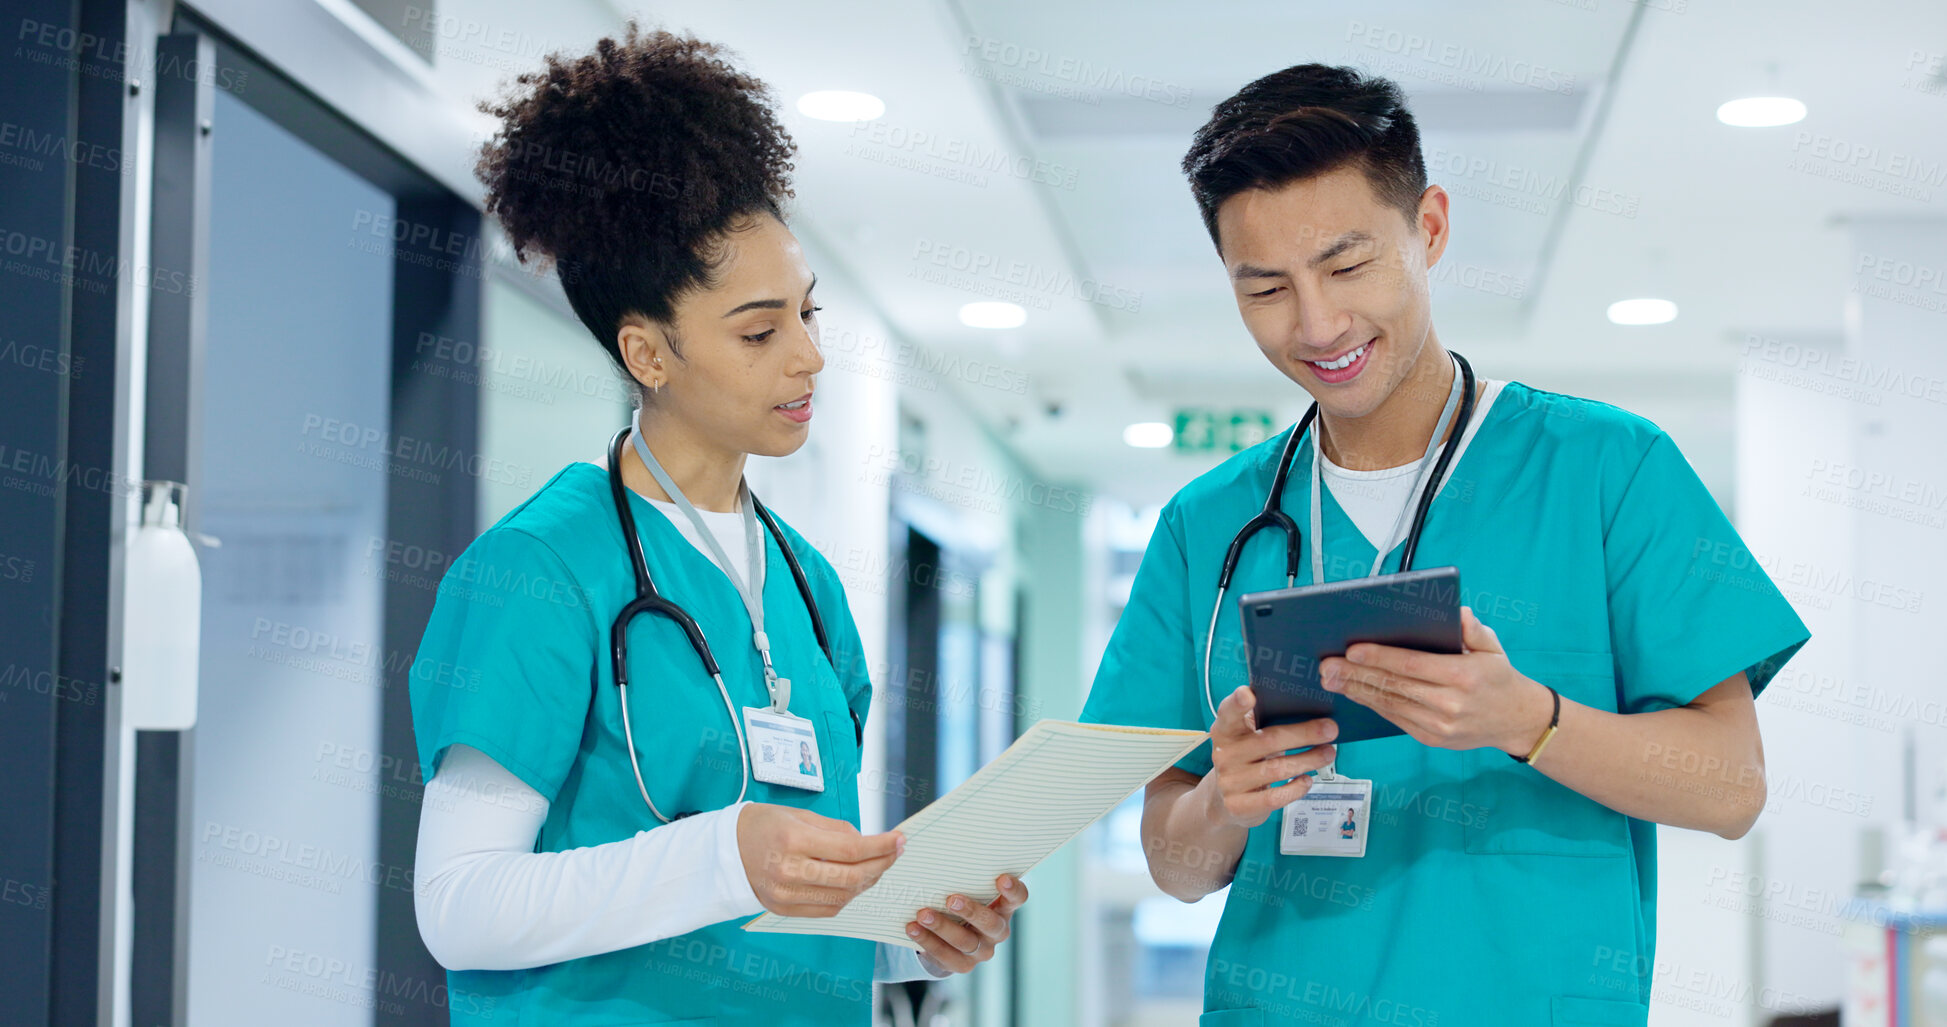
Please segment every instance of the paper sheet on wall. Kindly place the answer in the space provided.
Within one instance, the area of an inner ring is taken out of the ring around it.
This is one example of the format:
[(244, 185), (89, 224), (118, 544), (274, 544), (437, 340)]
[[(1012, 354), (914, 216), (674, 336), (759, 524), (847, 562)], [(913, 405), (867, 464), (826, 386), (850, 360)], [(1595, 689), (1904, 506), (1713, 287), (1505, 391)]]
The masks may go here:
[(873, 887), (860, 894), (837, 915), (829, 918), (788, 917), (766, 912), (744, 925), (744, 930), (846, 936), (919, 949), (904, 929), (921, 907), (943, 908), (948, 895), (961, 894), (983, 903), (996, 899), (995, 879), (1003, 874), (1025, 874), (1207, 738), (1204, 732), (1040, 720), (1005, 751), (959, 786), (897, 826), (906, 838), (906, 850)]

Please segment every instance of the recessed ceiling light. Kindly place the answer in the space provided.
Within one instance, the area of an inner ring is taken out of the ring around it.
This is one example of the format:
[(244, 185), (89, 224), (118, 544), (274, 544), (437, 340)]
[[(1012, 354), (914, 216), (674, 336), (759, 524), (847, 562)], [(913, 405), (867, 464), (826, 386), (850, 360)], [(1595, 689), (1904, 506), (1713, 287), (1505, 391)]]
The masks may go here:
[(959, 310), (959, 319), (965, 326), (988, 329), (1009, 329), (1019, 327), (1026, 321), (1026, 311), (1020, 306), (1011, 302), (995, 301), (979, 301), (965, 304)]
[(1717, 109), (1717, 118), (1724, 124), (1739, 127), (1773, 127), (1792, 124), (1802, 120), (1807, 112), (1804, 104), (1798, 100), (1784, 97), (1747, 97), (1726, 102)]
[(801, 114), (815, 119), (839, 122), (869, 121), (884, 115), (885, 105), (878, 97), (866, 93), (840, 90), (824, 90), (806, 93), (798, 99), (797, 108)]
[(1607, 309), (1608, 320), (1619, 325), (1649, 325), (1666, 323), (1675, 319), (1678, 309), (1674, 302), (1658, 298), (1632, 298), (1611, 303)]
[(1139, 448), (1161, 448), (1169, 446), (1173, 442), (1174, 434), (1172, 426), (1162, 422), (1141, 422), (1128, 425), (1123, 432), (1123, 440), (1129, 446)]

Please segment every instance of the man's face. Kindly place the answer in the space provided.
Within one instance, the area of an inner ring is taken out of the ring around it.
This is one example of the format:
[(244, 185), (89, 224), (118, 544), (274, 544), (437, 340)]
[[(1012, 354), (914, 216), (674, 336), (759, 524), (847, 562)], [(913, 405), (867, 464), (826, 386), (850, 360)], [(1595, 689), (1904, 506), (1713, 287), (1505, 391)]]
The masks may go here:
[(1378, 408), (1412, 372), (1431, 335), (1427, 269), (1438, 260), (1447, 240), (1447, 194), (1438, 185), (1427, 188), (1414, 220), (1380, 201), (1357, 165), (1274, 188), (1247, 190), (1226, 200), (1216, 212), (1221, 251), (1245, 325), (1271, 363), (1312, 395), (1324, 411), (1338, 418), (1359, 418)]

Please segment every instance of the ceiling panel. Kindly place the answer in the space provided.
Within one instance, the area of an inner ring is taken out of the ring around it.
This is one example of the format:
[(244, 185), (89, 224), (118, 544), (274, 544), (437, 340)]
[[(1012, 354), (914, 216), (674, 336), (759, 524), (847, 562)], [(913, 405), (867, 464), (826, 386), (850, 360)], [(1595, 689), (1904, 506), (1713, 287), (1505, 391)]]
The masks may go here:
[[(1490, 375), (1607, 398), (1664, 417), (1720, 493), (1728, 490), (1731, 391), (1743, 332), (1838, 337), (1851, 273), (1837, 219), (1870, 213), (1939, 218), (1947, 204), (1946, 6), (1919, 2), (1709, 4), (1688, 0), (1512, 0), (1476, 4), (1370, 3), (1353, 12), (1264, 0), (1216, 0), (1192, 6), (1159, 0), (949, 0), (822, 3), (815, 18), (780, 0), (681, 0), (642, 7), (648, 18), (732, 45), (788, 105), (810, 88), (862, 88), (888, 100), (883, 122), (862, 129), (785, 116), (801, 147), (797, 224), (839, 255), (904, 339), (933, 350), (999, 358), (1032, 378), (1027, 396), (972, 388), (962, 397), (1042, 474), (1136, 502), (1157, 502), (1214, 459), (1128, 449), (1119, 439), (1127, 422), (1167, 418), (1175, 405), (1233, 398), (1297, 416), (1305, 396), (1262, 360), (1242, 326), (1176, 164), (1210, 104), (1255, 77), (1304, 60), (1356, 64), (1401, 82), (1422, 125), (1431, 178), (1452, 194), (1454, 239), (1433, 275), (1435, 330)], [(1729, 129), (1713, 119), (1722, 100), (1765, 92), (1799, 96), (1813, 111), (1802, 125), (1764, 130)], [(990, 295), (1021, 300), (1031, 316), (1023, 328), (993, 334), (960, 326), (958, 305)], [(1676, 299), (1682, 315), (1670, 325), (1623, 329), (1603, 317), (1609, 301), (1647, 293)], [(1863, 169), (1833, 153), (1872, 153)]]

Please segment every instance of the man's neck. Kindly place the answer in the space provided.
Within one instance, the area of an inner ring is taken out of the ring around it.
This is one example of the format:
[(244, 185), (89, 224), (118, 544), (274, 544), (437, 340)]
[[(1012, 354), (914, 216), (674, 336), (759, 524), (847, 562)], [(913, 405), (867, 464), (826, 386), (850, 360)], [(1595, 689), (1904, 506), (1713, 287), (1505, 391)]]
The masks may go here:
[[(1429, 339), (1411, 370), (1375, 410), (1359, 418), (1341, 418), (1321, 409), (1318, 418), (1324, 430), (1320, 437), (1326, 457), (1339, 466), (1351, 470), (1378, 470), (1401, 466), (1422, 458), (1452, 389), (1457, 370), (1448, 354), (1436, 341)], [(1457, 414), (1441, 427), (1442, 441), (1456, 428)]]
[[(688, 431), (645, 413), (637, 425), (650, 451), (688, 501), (701, 511), (732, 512), (738, 509), (737, 502), (747, 454), (727, 451), (692, 438)], [(630, 445), (624, 448), (622, 470), (625, 486), (650, 499), (674, 502)]]

